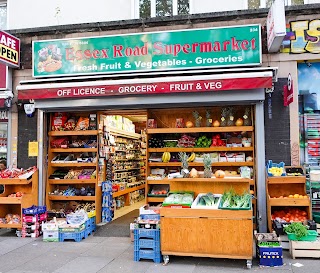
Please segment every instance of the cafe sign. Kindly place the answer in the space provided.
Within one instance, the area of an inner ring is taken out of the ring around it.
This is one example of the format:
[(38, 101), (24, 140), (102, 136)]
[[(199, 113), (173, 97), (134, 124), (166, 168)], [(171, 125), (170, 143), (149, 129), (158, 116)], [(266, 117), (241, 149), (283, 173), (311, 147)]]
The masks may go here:
[(244, 25), (240, 26), (161, 32), (149, 32), (137, 34), (82, 38), (37, 41), (33, 41), (33, 77), (43, 77), (73, 75), (90, 75), (113, 73), (118, 73), (167, 70), (228, 67), (261, 65), (262, 56), (261, 45), (261, 25)]
[(11, 67), (15, 68), (19, 68), (20, 64), (20, 41), (19, 39), (4, 31), (0, 31), (0, 63), (3, 63)]

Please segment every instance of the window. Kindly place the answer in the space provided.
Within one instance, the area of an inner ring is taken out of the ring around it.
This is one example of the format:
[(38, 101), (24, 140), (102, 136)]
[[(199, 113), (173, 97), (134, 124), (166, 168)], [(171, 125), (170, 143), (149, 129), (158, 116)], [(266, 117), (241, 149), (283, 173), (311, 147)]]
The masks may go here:
[(0, 2), (0, 29), (7, 29), (7, 5)]
[(189, 14), (190, 12), (190, 0), (139, 0), (139, 18), (146, 18), (155, 17), (168, 16), (184, 14)]
[[(248, 0), (248, 9), (254, 9), (265, 8), (265, 7), (269, 8), (272, 4), (274, 0)], [(284, 1), (286, 6), (295, 5), (302, 5), (308, 2), (306, 1), (308, 0), (286, 0)]]

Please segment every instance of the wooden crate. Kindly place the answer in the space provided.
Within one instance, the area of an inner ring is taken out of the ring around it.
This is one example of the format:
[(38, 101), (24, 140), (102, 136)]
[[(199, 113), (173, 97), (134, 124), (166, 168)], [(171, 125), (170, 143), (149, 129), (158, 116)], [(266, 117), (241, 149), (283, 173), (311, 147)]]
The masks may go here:
[(290, 253), (293, 259), (297, 258), (298, 257), (303, 257), (316, 258), (320, 258), (320, 240), (318, 237), (317, 241), (310, 242), (308, 241), (290, 241)]

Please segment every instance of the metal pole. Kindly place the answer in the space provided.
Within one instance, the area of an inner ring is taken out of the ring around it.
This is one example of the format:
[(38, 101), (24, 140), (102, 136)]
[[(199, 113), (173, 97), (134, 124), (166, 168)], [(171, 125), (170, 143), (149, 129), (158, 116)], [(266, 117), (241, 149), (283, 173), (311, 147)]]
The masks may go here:
[(39, 180), (38, 195), (38, 199), (39, 205), (43, 205), (45, 202), (45, 197), (44, 199), (45, 191), (45, 186), (44, 177), (46, 177), (44, 171), (47, 169), (44, 165), (44, 152), (43, 147), (44, 127), (44, 111), (40, 110), (38, 110), (38, 137), (37, 135), (38, 141), (38, 158), (37, 163), (39, 171)]
[(256, 176), (257, 182), (256, 180), (257, 192), (257, 221), (259, 228), (259, 232), (267, 232), (267, 218), (266, 195), (265, 170), (265, 141), (264, 118), (264, 105), (262, 100), (256, 104), (255, 111), (255, 129), (256, 151)]

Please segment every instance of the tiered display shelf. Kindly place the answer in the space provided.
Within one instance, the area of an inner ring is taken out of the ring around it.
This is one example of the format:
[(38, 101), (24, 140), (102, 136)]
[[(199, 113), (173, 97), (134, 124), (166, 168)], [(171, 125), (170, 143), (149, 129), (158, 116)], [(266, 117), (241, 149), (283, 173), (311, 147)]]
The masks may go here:
[[(269, 176), (266, 173), (267, 202), (268, 222), (268, 226), (270, 233), (272, 230), (272, 222), (271, 215), (274, 209), (278, 209), (282, 207), (299, 207), (303, 209), (307, 212), (308, 218), (309, 220), (311, 215), (310, 201), (309, 197), (307, 198), (288, 198), (289, 195), (297, 194), (306, 196), (306, 176), (279, 176), (277, 177), (273, 176)], [(281, 196), (285, 197), (287, 198), (278, 198)]]
[[(5, 215), (10, 213), (14, 214), (18, 214), (22, 217), (22, 208), (26, 208), (34, 205), (38, 205), (38, 169), (27, 179), (12, 178), (8, 179), (0, 179), (0, 184), (5, 185), (5, 190), (0, 196), (0, 216), (2, 219)], [(19, 224), (0, 224), (0, 228), (13, 228), (22, 229), (22, 222)], [(8, 197), (11, 193), (22, 192), (24, 196), (20, 197)]]
[[(83, 130), (81, 131), (51, 131), (48, 133), (49, 137), (48, 160), (48, 174), (46, 196), (46, 200), (47, 208), (49, 209), (53, 208), (55, 202), (77, 201), (82, 202), (94, 202), (96, 211), (96, 222), (101, 223), (101, 187), (99, 186), (98, 175), (99, 171), (98, 152), (98, 144), (96, 148), (51, 148), (50, 144), (52, 140), (58, 137), (74, 137), (91, 136), (98, 141), (98, 130)], [(54, 171), (60, 169), (65, 170), (76, 169), (94, 169), (96, 172), (96, 179), (49, 179), (49, 177)], [(61, 154), (66, 156), (69, 154), (79, 155), (85, 153), (96, 153), (96, 161), (91, 163), (53, 163), (52, 160), (56, 155)], [(49, 194), (58, 186), (60, 190), (68, 187), (69, 186), (79, 188), (89, 186), (95, 188), (95, 196), (71, 196), (55, 195)]]
[[(253, 234), (253, 210), (232, 210), (177, 208), (160, 207), (161, 221), (161, 249), (163, 255), (227, 258), (246, 259), (248, 267), (250, 267), (253, 254), (252, 238)], [(177, 109), (176, 111), (156, 110), (150, 111), (149, 118), (155, 119), (158, 125), (163, 123), (171, 128), (153, 128), (147, 129), (148, 139), (168, 135), (186, 134), (199, 135), (203, 133), (211, 136), (218, 133), (248, 132), (252, 140), (252, 147), (227, 147), (193, 148), (170, 147), (164, 148), (147, 148), (147, 157), (150, 157), (151, 153), (159, 153), (168, 152), (173, 153), (184, 152), (188, 153), (237, 152), (246, 152), (253, 158), (253, 162), (212, 162), (213, 169), (219, 168), (236, 170), (239, 166), (249, 166), (254, 167), (254, 126), (206, 127), (174, 128), (176, 118), (184, 117), (184, 120), (193, 120), (192, 109)], [(222, 194), (231, 187), (239, 194), (249, 190), (251, 185), (255, 185), (255, 179), (245, 179), (238, 177), (232, 178), (175, 178), (171, 179), (165, 178), (161, 179), (147, 180), (147, 193), (153, 185), (170, 185), (170, 191), (192, 191), (196, 197), (200, 193), (215, 193)], [(151, 175), (151, 170), (159, 168), (165, 169), (167, 174), (170, 169), (180, 170), (181, 162), (147, 162), (147, 175)], [(195, 168), (199, 171), (203, 170), (203, 163), (197, 162), (189, 162), (189, 168)], [(164, 197), (148, 197), (147, 195), (147, 203), (156, 203), (164, 201)], [(220, 115), (222, 108), (218, 108), (213, 114)], [(196, 109), (200, 112), (205, 113), (205, 109)]]

